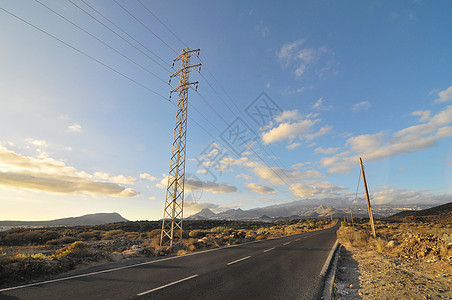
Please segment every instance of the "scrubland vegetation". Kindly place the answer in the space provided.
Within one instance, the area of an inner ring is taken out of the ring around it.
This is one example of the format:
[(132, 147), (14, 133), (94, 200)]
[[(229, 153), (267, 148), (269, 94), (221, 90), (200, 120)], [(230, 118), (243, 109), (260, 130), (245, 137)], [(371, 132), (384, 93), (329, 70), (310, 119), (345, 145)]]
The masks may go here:
[(386, 219), (382, 220), (376, 220), (375, 224), (377, 235), (376, 239), (372, 238), (371, 231), (368, 219), (356, 219), (353, 228), (352, 224), (343, 221), (340, 228), (337, 233), (339, 241), (344, 245), (375, 250), (382, 253), (408, 259), (429, 260), (439, 260), (452, 262), (452, 225), (448, 222), (410, 221), (410, 222)]
[(274, 223), (230, 221), (184, 221), (183, 241), (171, 247), (159, 247), (160, 231), (161, 222), (148, 222), (144, 221), (116, 223), (97, 226), (62, 227), (34, 229), (18, 228), (0, 232), (0, 286), (8, 286), (26, 282), (35, 279), (41, 280), (81, 266), (96, 263), (113, 262), (133, 258), (137, 259), (174, 254), (183, 255), (194, 251), (231, 245), (325, 228), (332, 226), (334, 222), (329, 219), (305, 219), (278, 222)]

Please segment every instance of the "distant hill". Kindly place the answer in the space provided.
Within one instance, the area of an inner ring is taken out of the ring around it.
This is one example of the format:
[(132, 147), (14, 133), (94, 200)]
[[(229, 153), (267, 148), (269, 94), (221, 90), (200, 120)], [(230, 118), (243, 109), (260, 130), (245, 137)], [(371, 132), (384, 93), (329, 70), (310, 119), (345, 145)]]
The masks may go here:
[(18, 226), (16, 227), (25, 226), (49, 226), (47, 227), (56, 226), (79, 226), (100, 225), (109, 223), (124, 222), (129, 221), (124, 218), (118, 213), (96, 213), (94, 214), (89, 214), (78, 217), (74, 217), (64, 218), (47, 221), (0, 221), (0, 226)]
[(411, 217), (437, 217), (442, 218), (440, 217), (452, 218), (452, 202), (450, 202), (445, 204), (426, 209), (414, 211), (403, 211), (389, 217), (389, 218), (394, 219), (399, 219)]
[(209, 209), (208, 208), (204, 208), (206, 209), (203, 209), (197, 213), (189, 217), (190, 220), (208, 220), (216, 215), (216, 214)]

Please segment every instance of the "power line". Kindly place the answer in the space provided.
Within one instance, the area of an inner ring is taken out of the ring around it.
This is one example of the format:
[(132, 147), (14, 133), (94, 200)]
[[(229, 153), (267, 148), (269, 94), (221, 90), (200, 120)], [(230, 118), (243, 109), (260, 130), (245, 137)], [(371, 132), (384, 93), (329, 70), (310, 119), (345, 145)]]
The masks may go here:
[(140, 49), (131, 43), (109, 27), (102, 22), (100, 21), (88, 12), (75, 3), (71, 0), (68, 0), (69, 2), (82, 11), (97, 22), (109, 30), (124, 41), (130, 45), (148, 58), (161, 67), (168, 72), (172, 72), (154, 59), (148, 55)]
[(137, 0), (149, 13), (157, 19), (159, 23), (165, 27), (173, 36), (177, 39), (186, 47), (188, 47), (188, 45), (183, 41), (167, 26), (147, 7), (139, 0)]
[[(167, 26), (164, 22), (160, 20), (156, 14), (155, 14), (139, 0), (137, 0), (152, 16), (170, 32), (173, 36), (183, 44), (188, 47), (186, 43)], [(228, 97), (231, 103), (234, 105), (238, 112), (244, 116), (243, 114), (229, 95), (210, 70), (204, 62), (199, 57), (199, 59), (208, 72), (217, 83), (223, 91)], [(228, 109), (236, 118), (238, 117), (223, 98), (204, 76), (201, 72), (200, 74), (205, 81), (218, 97)], [(264, 151), (273, 162), (281, 169), (288, 170), (279, 164), (267, 151), (265, 146), (259, 141), (259, 144)], [(284, 172), (285, 176), (294, 184), (294, 180), (288, 176), (287, 172)], [(268, 148), (275, 158), (276, 157), (275, 153), (269, 148)], [(210, 104), (206, 103), (210, 106), (211, 108)], [(246, 122), (245, 119), (245, 117), (244, 122)]]
[[(251, 147), (249, 149), (266, 165), (268, 169), (269, 169), (283, 181), (286, 185), (290, 186), (282, 177), (280, 174), (273, 169), (269, 167), (268, 163)], [(209, 102), (197, 91), (195, 89), (195, 91), (206, 104), (210, 107), (220, 119), (222, 119), (225, 124), (228, 125), (228, 123), (218, 112), (215, 108), (211, 106)], [(239, 136), (243, 143), (244, 142), (242, 137)], [(220, 133), (222, 132), (220, 131), (219, 131)]]
[[(205, 129), (205, 127), (203, 126), (192, 117), (188, 114), (188, 119), (192, 122), (193, 122), (202, 130), (209, 136), (215, 140), (219, 144), (226, 149), (227, 149), (226, 145), (222, 142), (217, 140), (215, 136)], [(193, 104), (189, 103), (190, 107), (192, 108), (199, 114), (214, 128), (220, 133), (221, 133), (220, 129), (215, 125), (202, 113), (196, 108)], [(261, 167), (255, 161), (251, 160), (249, 162), (255, 167)], [(275, 187), (273, 188), (278, 189), (278, 187), (271, 183), (268, 179), (264, 178), (263, 179), (268, 182), (269, 185)], [(235, 153), (234, 154), (239, 158), (241, 158), (241, 156)], [(172, 105), (176, 107), (175, 103), (171, 102)], [(283, 192), (287, 193), (287, 191), (281, 190)], [(269, 171), (267, 169), (267, 175)]]
[(28, 25), (60, 42), (65, 45), (72, 49), (89, 58), (103, 66), (123, 77), (129, 80), (151, 92), (156, 95), (166, 100), (168, 99), (164, 96), (146, 86), (132, 78), (124, 74), (110, 66), (97, 59), (90, 55), (75, 47), (55, 36), (42, 29), (18, 16), (1, 7), (0, 6), (0, 10), (4, 11), (6, 13)]
[[(162, 98), (167, 100), (167, 98), (132, 78), (124, 74), (119, 71), (108, 65), (70, 44), (55, 36), (44, 30), (16, 15), (6, 10), (7, 9), (0, 8), (0, 9), (21, 21), (32, 27), (49, 36), (60, 42), (83, 55), (91, 59), (114, 72), (129, 80)], [(195, 109), (220, 133), (222, 132), (201, 113), (196, 109)], [(252, 149), (251, 149), (258, 157), (263, 163), (267, 165), (268, 169), (271, 170), (262, 158)], [(201, 125), (192, 118), (190, 118), (193, 122), (197, 124), (200, 128), (207, 132)], [(209, 105), (211, 109), (213, 109), (218, 116), (219, 114), (213, 107)], [(255, 161), (250, 160), (250, 162), (256, 165)], [(222, 119), (227, 124), (226, 120)], [(210, 133), (208, 134), (213, 137)], [(81, 29), (78, 25), (77, 27)], [(170, 103), (174, 105), (171, 101)], [(71, 3), (73, 2), (69, 0)]]
[(92, 6), (84, 0), (81, 0), (81, 3), (82, 2), (89, 7), (94, 11), (101, 16), (106, 20), (109, 22), (123, 33), (133, 40), (159, 59), (160, 59), (161, 62), (165, 64), (169, 67), (171, 67), (171, 65), (169, 64), (159, 56), (156, 54), (154, 52), (144, 45), (139, 41), (118, 26), (116, 24), (103, 14), (97, 10)]
[(142, 22), (130, 12), (115, 0), (112, 0), (125, 11), (138, 22), (143, 26), (156, 37), (170, 49), (177, 55), (178, 53), (168, 44), (156, 34)]
[(137, 66), (141, 68), (148, 73), (152, 75), (164, 83), (167, 84), (167, 82), (158, 76), (154, 73), (150, 71), (140, 64), (136, 62), (121, 52), (111, 46), (97, 37), (90, 33), (73, 22), (57, 12), (51, 8), (47, 6), (38, 0), (34, 1), (38, 3), (63, 19), (84, 32), (90, 36), (106, 46), (120, 55)]

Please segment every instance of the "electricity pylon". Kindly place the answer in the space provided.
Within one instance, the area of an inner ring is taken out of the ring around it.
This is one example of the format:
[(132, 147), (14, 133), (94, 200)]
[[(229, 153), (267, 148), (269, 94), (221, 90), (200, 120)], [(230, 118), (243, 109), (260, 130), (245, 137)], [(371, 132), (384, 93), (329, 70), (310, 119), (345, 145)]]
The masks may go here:
[(170, 100), (172, 92), (179, 92), (176, 117), (173, 140), (172, 149), (164, 209), (160, 243), (161, 246), (166, 245), (172, 246), (175, 241), (182, 239), (182, 227), (183, 215), (184, 193), (185, 169), (186, 143), (187, 117), (188, 97), (188, 90), (193, 84), (197, 86), (198, 82), (189, 82), (189, 72), (198, 67), (200, 72), (201, 64), (194, 65), (190, 65), (190, 58), (195, 54), (199, 55), (199, 49), (193, 50), (185, 48), (173, 62), (173, 67), (175, 62), (181, 60), (180, 69), (170, 76), (170, 83), (172, 78), (178, 76), (180, 79), (179, 83), (170, 93)]

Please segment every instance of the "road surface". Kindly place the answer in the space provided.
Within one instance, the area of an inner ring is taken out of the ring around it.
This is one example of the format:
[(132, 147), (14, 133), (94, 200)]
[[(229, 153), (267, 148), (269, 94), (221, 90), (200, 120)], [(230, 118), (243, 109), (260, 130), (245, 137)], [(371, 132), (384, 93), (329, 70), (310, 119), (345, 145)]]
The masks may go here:
[(339, 226), (339, 222), (334, 227), (323, 230), (303, 233), (228, 247), (214, 249), (183, 256), (175, 256), (161, 259), (157, 259), (134, 265), (110, 269), (19, 287), (0, 290), (0, 299), (138, 299), (317, 299), (322, 285), (320, 274), (330, 251), (336, 240), (336, 231)]

